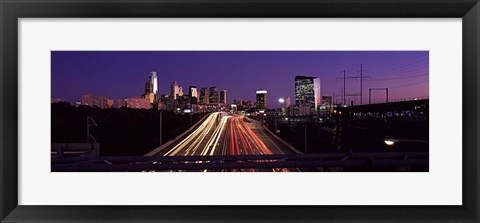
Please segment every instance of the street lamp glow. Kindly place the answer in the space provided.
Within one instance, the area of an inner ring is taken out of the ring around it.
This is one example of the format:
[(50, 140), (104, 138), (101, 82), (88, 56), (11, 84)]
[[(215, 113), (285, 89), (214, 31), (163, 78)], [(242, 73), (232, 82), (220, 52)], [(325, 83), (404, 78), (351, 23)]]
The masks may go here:
[(410, 139), (398, 139), (390, 138), (386, 138), (384, 141), (386, 145), (391, 146), (398, 142), (407, 142), (420, 143), (424, 143), (429, 144), (429, 141), (424, 140)]
[(285, 101), (285, 99), (284, 98), (280, 98), (278, 101), (280, 102), (278, 103), (284, 103)]
[(385, 144), (389, 146), (393, 146), (393, 145), (400, 140), (396, 139), (394, 139), (388, 138), (384, 140)]

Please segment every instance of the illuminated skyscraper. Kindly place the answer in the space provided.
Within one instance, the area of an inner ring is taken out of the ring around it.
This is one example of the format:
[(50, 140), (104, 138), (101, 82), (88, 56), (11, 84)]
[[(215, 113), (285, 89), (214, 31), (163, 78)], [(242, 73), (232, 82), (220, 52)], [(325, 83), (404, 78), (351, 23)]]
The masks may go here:
[(220, 103), (225, 104), (226, 106), (227, 102), (227, 90), (222, 90), (220, 93)]
[(148, 80), (145, 84), (145, 93), (146, 95), (152, 93), (153, 93), (153, 86), (151, 80)]
[(143, 95), (145, 99), (146, 99), (151, 103), (153, 103), (155, 99), (155, 94), (153, 92), (153, 83), (151, 79), (149, 79), (145, 84), (145, 91), (144, 95)]
[(265, 90), (260, 90), (256, 91), (256, 107), (262, 109), (266, 109), (267, 107), (267, 91)]
[(183, 90), (181, 86), (175, 81), (174, 81), (171, 86), (171, 94), (174, 100), (178, 99), (179, 97), (183, 96)]
[(215, 86), (211, 87), (210, 86), (209, 98), (209, 102), (212, 103), (219, 103), (219, 95), (218, 88)]
[(150, 93), (153, 93), (157, 98), (158, 96), (158, 89), (157, 76), (156, 72), (152, 71), (151, 73), (150, 71), (150, 77), (152, 89)]
[(208, 104), (209, 102), (209, 95), (208, 88), (204, 87), (205, 88), (201, 88), (200, 93), (200, 104)]
[(316, 111), (319, 107), (321, 102), (320, 89), (320, 79), (317, 77), (299, 76), (295, 76), (295, 103), (297, 107), (310, 107), (312, 111)]
[(189, 89), (189, 95), (192, 100), (192, 102), (194, 102), (198, 103), (199, 99), (198, 91), (197, 90), (196, 86), (190, 86)]
[(183, 89), (180, 85), (178, 91), (178, 96), (176, 97), (182, 97), (184, 95), (183, 90)]

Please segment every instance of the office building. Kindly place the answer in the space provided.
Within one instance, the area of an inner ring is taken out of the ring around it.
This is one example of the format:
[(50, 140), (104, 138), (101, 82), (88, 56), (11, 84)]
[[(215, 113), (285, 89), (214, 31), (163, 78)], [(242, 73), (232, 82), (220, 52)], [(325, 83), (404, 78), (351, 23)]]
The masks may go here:
[(260, 109), (266, 109), (267, 107), (267, 91), (265, 90), (260, 90), (256, 91), (256, 107)]
[(237, 105), (238, 108), (243, 107), (243, 100), (239, 98), (236, 99), (235, 98), (233, 104)]
[(225, 104), (223, 105), (227, 105), (227, 90), (222, 90), (220, 93), (220, 103)]
[(104, 97), (98, 96), (93, 95), (92, 93), (88, 93), (87, 95), (83, 95), (81, 99), (81, 104), (84, 105), (92, 107), (97, 107), (102, 109), (109, 108), (109, 106), (108, 99)]
[(125, 101), (126, 107), (130, 108), (139, 109), (148, 109), (152, 108), (152, 106), (149, 101), (149, 100), (146, 99), (141, 97), (137, 97), (139, 98), (127, 98)]
[(157, 73), (153, 71), (151, 72), (150, 73), (151, 88), (151, 92), (148, 93), (153, 93), (157, 99), (158, 97), (158, 88)]
[(218, 88), (215, 86), (211, 87), (210, 86), (209, 97), (209, 103), (216, 104), (220, 103), (219, 102), (219, 95)]
[(284, 107), (287, 108), (291, 106), (291, 98), (289, 97), (287, 97), (285, 98)]
[(183, 90), (181, 86), (175, 81), (174, 81), (171, 86), (171, 96), (172, 96), (174, 100), (178, 99), (178, 98), (183, 96)]
[(125, 103), (125, 99), (118, 99), (114, 100), (114, 107), (117, 108), (125, 107), (126, 106)]
[(152, 80), (148, 80), (145, 84), (145, 95), (147, 95), (151, 93), (153, 93), (153, 85), (151, 81)]
[(149, 101), (150, 103), (154, 103), (157, 99), (158, 101), (158, 94), (157, 96), (158, 90), (157, 79), (156, 72), (151, 71), (150, 74), (149, 80), (145, 83), (145, 90), (143, 95), (145, 99)]
[(322, 100), (321, 104), (324, 105), (328, 106), (332, 105), (332, 96), (322, 96)]
[(310, 107), (311, 111), (315, 112), (319, 107), (321, 102), (320, 91), (320, 79), (317, 77), (300, 76), (298, 74), (295, 78), (295, 103), (296, 107)]
[(196, 87), (197, 86), (190, 86), (189, 89), (189, 95), (191, 99), (191, 103), (193, 104), (197, 104), (199, 102), (199, 98), (198, 91)]
[(199, 99), (200, 104), (208, 104), (209, 102), (209, 95), (208, 88), (204, 87), (205, 88), (201, 88), (200, 93), (200, 101)]

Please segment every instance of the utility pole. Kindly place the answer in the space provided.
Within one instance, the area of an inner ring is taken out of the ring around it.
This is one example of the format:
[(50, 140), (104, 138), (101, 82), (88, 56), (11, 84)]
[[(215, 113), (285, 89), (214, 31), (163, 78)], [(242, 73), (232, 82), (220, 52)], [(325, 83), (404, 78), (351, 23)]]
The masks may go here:
[(343, 104), (345, 107), (346, 103), (346, 70), (344, 70), (343, 73)]
[(86, 119), (86, 125), (87, 127), (86, 140), (88, 144), (90, 141), (90, 130), (89, 132), (90, 125), (89, 120), (89, 116), (87, 116)]
[[(366, 71), (364, 70), (363, 69), (363, 64), (361, 64), (360, 76), (356, 76), (346, 77), (345, 72), (344, 70), (344, 78), (343, 76), (344, 82), (344, 104), (346, 104), (346, 101), (345, 96), (360, 96), (360, 105), (364, 104), (363, 103), (363, 79), (368, 77), (363, 75), (363, 71)], [(346, 79), (360, 79), (360, 94), (350, 94), (346, 95), (345, 91), (346, 85)]]
[(305, 122), (305, 155), (307, 152), (307, 119)]
[(162, 134), (163, 116), (163, 110), (160, 110), (159, 117), (159, 141), (160, 145), (158, 146), (161, 146), (163, 142), (161, 141), (163, 141)]
[(364, 104), (362, 103), (363, 97), (363, 64), (361, 64), (360, 77), (360, 105)]
[(275, 135), (277, 132), (277, 113), (275, 110), (275, 116), (274, 114), (275, 122)]

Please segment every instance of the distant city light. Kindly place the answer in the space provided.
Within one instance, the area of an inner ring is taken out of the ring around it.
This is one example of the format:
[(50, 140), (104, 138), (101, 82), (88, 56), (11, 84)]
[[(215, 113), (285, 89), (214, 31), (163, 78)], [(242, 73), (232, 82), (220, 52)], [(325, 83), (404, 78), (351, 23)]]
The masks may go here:
[(285, 99), (284, 98), (280, 98), (279, 101), (279, 103), (284, 103), (285, 101)]
[(267, 94), (267, 91), (265, 90), (260, 90), (255, 92), (257, 93), (255, 94)]

